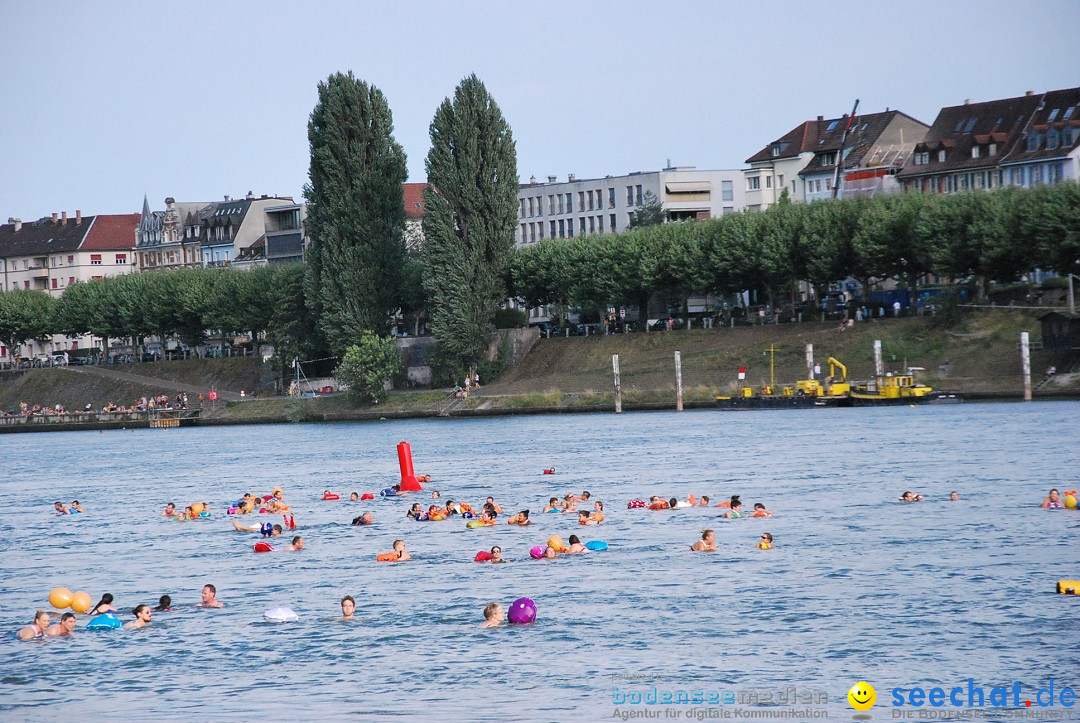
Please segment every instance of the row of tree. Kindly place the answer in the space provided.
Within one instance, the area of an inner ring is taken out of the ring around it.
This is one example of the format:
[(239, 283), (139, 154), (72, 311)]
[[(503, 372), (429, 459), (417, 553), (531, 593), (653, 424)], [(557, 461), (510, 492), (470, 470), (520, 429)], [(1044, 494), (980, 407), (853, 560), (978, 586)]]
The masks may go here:
[(421, 258), (407, 258), (404, 236), (405, 216), (401, 185), (407, 178), (405, 152), (394, 138), (392, 113), (382, 91), (349, 74), (336, 73), (319, 85), (319, 99), (307, 126), (312, 160), (307, 188), (309, 248), (305, 287), (307, 303), (328, 354), (341, 355), (366, 332), (387, 333), (399, 309), (415, 312), (426, 306), (444, 363), (452, 369), (468, 369), (481, 358), (496, 310), (505, 301), (517, 206), (516, 150), (510, 129), (495, 101), (475, 74), (465, 78), (436, 111), (430, 126), (431, 147), (426, 160), (428, 186), (424, 196), (424, 243)]
[(831, 284), (853, 276), (867, 289), (884, 279), (897, 279), (915, 295), (921, 280), (929, 275), (978, 281), (984, 293), (988, 282), (1013, 282), (1033, 268), (1053, 269), (1061, 273), (1080, 273), (1080, 184), (1068, 182), (1029, 190), (1013, 189), (948, 195), (902, 194), (804, 204), (781, 203), (763, 212), (742, 212), (701, 223), (676, 223), (633, 228), (623, 233), (551, 240), (518, 249), (512, 263), (511, 292), (529, 307), (554, 304), (586, 308), (614, 303), (640, 307), (643, 320), (648, 299), (657, 292), (675, 298), (708, 293), (724, 295), (755, 289), (763, 301), (779, 302), (790, 299), (803, 281), (821, 293)]

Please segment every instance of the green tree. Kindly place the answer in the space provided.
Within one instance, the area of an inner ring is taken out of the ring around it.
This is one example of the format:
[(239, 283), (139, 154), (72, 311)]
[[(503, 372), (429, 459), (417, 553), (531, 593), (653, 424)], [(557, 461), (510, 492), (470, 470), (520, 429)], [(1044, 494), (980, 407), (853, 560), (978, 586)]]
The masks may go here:
[(666, 219), (666, 213), (661, 202), (652, 191), (645, 191), (642, 201), (631, 214), (629, 228), (636, 228), (652, 226), (663, 224)]
[(403, 365), (392, 337), (378, 335), (368, 331), (361, 333), (359, 343), (348, 347), (334, 373), (336, 378), (348, 387), (348, 395), (355, 403), (377, 403), (385, 396), (385, 382), (402, 371)]
[(311, 156), (308, 186), (304, 187), (308, 205), (307, 223), (311, 242), (308, 252), (308, 303), (318, 314), (319, 324), (332, 350), (339, 353), (365, 330), (387, 331), (399, 302), (400, 276), (405, 258), (404, 232), (405, 218), (402, 184), (407, 178), (406, 155), (394, 138), (392, 114), (382, 91), (349, 74), (335, 73), (318, 85), (318, 101), (307, 124)]
[(14, 290), (0, 293), (0, 340), (5, 341), (11, 355), (16, 355), (21, 344), (33, 339), (46, 339), (56, 331), (55, 315), (57, 300), (49, 296), (47, 292), (32, 290)]
[(428, 185), (425, 191), (424, 242), (425, 287), (430, 298), (433, 333), (438, 337), (442, 359), (456, 370), (468, 370), (483, 357), (487, 336), (494, 330), (493, 313), (507, 299), (507, 284), (517, 212), (517, 182), (516, 151), (510, 127), (486, 87), (474, 74), (457, 85), (453, 100), (446, 98), (437, 110), (429, 129), (432, 145), (426, 160)]

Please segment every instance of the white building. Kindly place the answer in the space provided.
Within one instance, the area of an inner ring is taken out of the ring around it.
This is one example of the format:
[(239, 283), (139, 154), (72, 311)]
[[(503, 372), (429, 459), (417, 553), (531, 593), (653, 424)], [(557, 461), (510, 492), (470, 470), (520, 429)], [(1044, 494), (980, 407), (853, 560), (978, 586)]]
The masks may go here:
[(744, 204), (742, 172), (738, 170), (697, 170), (691, 166), (593, 179), (577, 179), (572, 173), (565, 182), (558, 182), (556, 176), (549, 176), (546, 184), (533, 179), (519, 187), (519, 224), (515, 239), (518, 245), (535, 243), (546, 238), (570, 238), (587, 234), (621, 232), (629, 226), (634, 211), (643, 204), (646, 192), (651, 192), (661, 203), (669, 220), (704, 220), (742, 209)]
[[(57, 298), (74, 283), (98, 280), (108, 276), (130, 273), (134, 267), (136, 229), (140, 221), (140, 214), (84, 216), (77, 210), (71, 220), (66, 212), (26, 224), (14, 217), (0, 227), (0, 275), (3, 291), (18, 289), (41, 290)], [(58, 335), (45, 342), (33, 341), (23, 345), (21, 349), (13, 350), (0, 343), (0, 362), (11, 363), (17, 357), (32, 358), (39, 355), (62, 352), (94, 345), (98, 341), (87, 337), (70, 337)]]

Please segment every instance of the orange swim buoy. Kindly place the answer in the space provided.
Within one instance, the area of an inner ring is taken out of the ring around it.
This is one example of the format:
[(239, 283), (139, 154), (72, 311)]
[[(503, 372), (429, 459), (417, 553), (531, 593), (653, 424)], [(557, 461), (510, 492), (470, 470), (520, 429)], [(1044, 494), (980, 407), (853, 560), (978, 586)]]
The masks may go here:
[(715, 507), (720, 508), (729, 508), (732, 506), (731, 505), (730, 501), (725, 501), (715, 505)]
[(389, 552), (387, 553), (381, 553), (376, 556), (376, 560), (379, 562), (395, 562), (399, 561), (399, 556), (397, 552)]
[(669, 509), (670, 507), (669, 502), (662, 500), (648, 505), (648, 509), (652, 510), (656, 510)]
[(767, 511), (760, 511), (760, 510), (755, 512), (752, 516), (756, 518), (761, 517), (767, 517), (772, 516), (772, 513)]
[(696, 499), (695, 495), (691, 494), (690, 494), (687, 499), (688, 503), (689, 501), (690, 506), (696, 506)]

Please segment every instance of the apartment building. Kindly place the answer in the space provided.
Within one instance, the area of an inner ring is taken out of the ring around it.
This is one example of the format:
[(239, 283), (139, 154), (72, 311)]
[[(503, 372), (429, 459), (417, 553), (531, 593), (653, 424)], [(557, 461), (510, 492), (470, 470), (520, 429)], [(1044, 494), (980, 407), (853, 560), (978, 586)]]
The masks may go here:
[(1080, 87), (1041, 93), (1029, 92), (1021, 96), (942, 108), (923, 142), (918, 144), (912, 157), (897, 177), (905, 189), (934, 193), (944, 193), (1009, 186), (1030, 187), (1080, 178)]
[(652, 193), (661, 203), (669, 221), (702, 220), (741, 210), (743, 206), (742, 173), (737, 170), (698, 170), (692, 167), (669, 167), (660, 171), (640, 172), (594, 179), (578, 179), (572, 174), (562, 183), (554, 176), (549, 176), (546, 183), (537, 181), (535, 177), (520, 186), (518, 195), (519, 211), (518, 228), (515, 240), (518, 245), (536, 243), (546, 238), (571, 238), (588, 234), (621, 232), (629, 226), (635, 210), (644, 204), (646, 193)]
[(776, 203), (786, 193), (791, 200), (801, 202), (832, 198), (837, 167), (840, 163), (840, 197), (852, 197), (900, 190), (895, 178), (930, 127), (898, 110), (887, 110), (883, 112), (826, 119), (819, 115), (816, 120), (803, 122), (747, 159), (750, 168), (743, 170), (747, 209), (763, 210)]
[[(83, 216), (78, 209), (71, 219), (66, 212), (25, 224), (19, 218), (9, 218), (7, 223), (0, 226), (0, 270), (3, 290), (25, 289), (43, 291), (58, 298), (72, 284), (131, 272), (134, 268), (136, 230), (141, 218), (140, 214)], [(10, 350), (0, 343), (0, 362), (11, 362), (16, 357), (29, 357), (87, 347), (96, 342), (89, 337), (71, 337), (58, 335), (44, 342), (33, 341), (16, 350)]]

